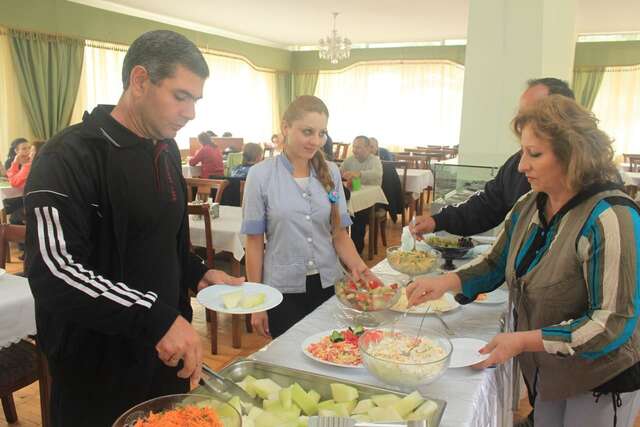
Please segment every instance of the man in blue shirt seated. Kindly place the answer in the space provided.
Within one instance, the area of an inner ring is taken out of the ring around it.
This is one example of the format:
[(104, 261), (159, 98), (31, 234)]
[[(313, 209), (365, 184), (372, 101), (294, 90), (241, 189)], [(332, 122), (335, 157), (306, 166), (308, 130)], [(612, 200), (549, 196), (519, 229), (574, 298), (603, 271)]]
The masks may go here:
[(231, 172), (230, 176), (236, 178), (246, 178), (250, 168), (255, 164), (259, 162), (263, 159), (263, 151), (260, 145), (256, 143), (246, 143), (243, 148), (243, 163), (235, 167)]
[(379, 146), (378, 140), (374, 137), (370, 137), (370, 147), (372, 155), (378, 156), (381, 161), (393, 161), (394, 157), (388, 149), (384, 148)]

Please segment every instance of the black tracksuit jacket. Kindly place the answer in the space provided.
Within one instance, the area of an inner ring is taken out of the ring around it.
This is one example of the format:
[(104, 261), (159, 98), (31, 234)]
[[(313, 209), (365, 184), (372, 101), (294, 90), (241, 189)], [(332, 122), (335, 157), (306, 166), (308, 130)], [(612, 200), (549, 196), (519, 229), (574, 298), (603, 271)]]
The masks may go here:
[(186, 206), (186, 186), (182, 177), (179, 152), (174, 140), (165, 140), (155, 143), (138, 137), (113, 119), (110, 106), (99, 106), (90, 114), (85, 113), (82, 123), (69, 127), (48, 141), (34, 162), (25, 190), (25, 204), (27, 216), (26, 271), (35, 301), (38, 340), (48, 360), (52, 376), (52, 413), (54, 424), (62, 426), (89, 425), (95, 426), (110, 425), (116, 416), (131, 406), (156, 395), (182, 391), (187, 387), (184, 381), (176, 383), (175, 368), (166, 368), (158, 359), (155, 346), (179, 314), (191, 321), (192, 314), (187, 291), (194, 290), (207, 269), (200, 258), (190, 252)]

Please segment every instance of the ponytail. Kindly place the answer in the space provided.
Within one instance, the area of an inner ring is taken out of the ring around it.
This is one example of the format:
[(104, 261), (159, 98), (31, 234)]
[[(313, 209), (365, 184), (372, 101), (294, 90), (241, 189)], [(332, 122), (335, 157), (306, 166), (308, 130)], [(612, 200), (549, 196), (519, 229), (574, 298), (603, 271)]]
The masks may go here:
[[(328, 194), (334, 191), (335, 187), (327, 162), (322, 151), (318, 150), (311, 160), (311, 164), (315, 170), (317, 178), (321, 183)], [(332, 236), (335, 236), (341, 226), (341, 221), (338, 206), (338, 201), (331, 200), (330, 197), (331, 205), (330, 222), (332, 226)]]

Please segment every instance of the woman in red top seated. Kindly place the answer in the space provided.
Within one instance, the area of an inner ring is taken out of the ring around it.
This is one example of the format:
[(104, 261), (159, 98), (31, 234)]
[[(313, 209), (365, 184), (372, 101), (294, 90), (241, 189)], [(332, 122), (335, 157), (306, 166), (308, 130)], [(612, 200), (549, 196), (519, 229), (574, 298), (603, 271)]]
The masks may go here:
[(206, 133), (202, 133), (198, 135), (198, 139), (202, 146), (193, 158), (189, 160), (190, 166), (195, 166), (201, 163), (201, 178), (209, 178), (213, 176), (224, 176), (224, 170), (223, 157), (221, 151), (217, 146), (213, 144), (208, 134)]
[(19, 144), (16, 150), (16, 156), (11, 166), (7, 171), (7, 176), (12, 187), (17, 188), (24, 188), (30, 169), (31, 164), (41, 147), (44, 145), (45, 141), (33, 141), (30, 145), (27, 142)]

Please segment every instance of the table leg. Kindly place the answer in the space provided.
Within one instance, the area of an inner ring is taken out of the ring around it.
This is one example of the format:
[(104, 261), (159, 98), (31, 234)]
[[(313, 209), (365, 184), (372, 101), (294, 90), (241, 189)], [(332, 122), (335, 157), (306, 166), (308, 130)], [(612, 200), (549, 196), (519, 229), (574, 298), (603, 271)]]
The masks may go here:
[(51, 379), (49, 373), (47, 361), (45, 356), (38, 346), (39, 372), (39, 389), (41, 412), (42, 427), (50, 427), (52, 424), (50, 414), (50, 391)]
[(375, 204), (369, 208), (369, 232), (368, 237), (369, 235), (368, 242), (368, 260), (372, 260), (373, 258), (374, 235), (375, 219)]
[(245, 315), (232, 314), (232, 348), (241, 348), (241, 338), (242, 332), (241, 328), (242, 324), (242, 318)]

